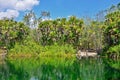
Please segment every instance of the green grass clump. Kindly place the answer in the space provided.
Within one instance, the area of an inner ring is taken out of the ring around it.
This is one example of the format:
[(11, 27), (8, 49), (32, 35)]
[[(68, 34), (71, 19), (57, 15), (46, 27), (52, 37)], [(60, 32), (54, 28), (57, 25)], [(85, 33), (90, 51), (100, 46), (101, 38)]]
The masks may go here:
[(42, 47), (42, 54), (49, 55), (54, 55), (67, 54), (74, 54), (75, 52), (75, 48), (74, 50), (73, 46), (67, 44), (63, 45), (53, 44), (55, 45), (47, 46)]
[(15, 55), (13, 54), (17, 55), (24, 54), (22, 55), (30, 54), (37, 55), (35, 54), (42, 56), (57, 56), (62, 55), (66, 54), (64, 55), (69, 54), (73, 54), (77, 51), (73, 48), (74, 47), (68, 44), (60, 45), (59, 46), (56, 42), (56, 44), (43, 46), (38, 44), (35, 42), (26, 40), (26, 42), (25, 40), (22, 44), (20, 43), (16, 43), (14, 47), (15, 48), (13, 48), (9, 50), (9, 54)]
[(26, 44), (22, 44), (16, 43), (14, 48), (10, 49), (9, 53), (12, 54), (34, 54), (32, 53), (36, 54), (35, 53), (39, 54), (41, 49), (41, 46), (40, 46), (33, 42), (27, 42)]

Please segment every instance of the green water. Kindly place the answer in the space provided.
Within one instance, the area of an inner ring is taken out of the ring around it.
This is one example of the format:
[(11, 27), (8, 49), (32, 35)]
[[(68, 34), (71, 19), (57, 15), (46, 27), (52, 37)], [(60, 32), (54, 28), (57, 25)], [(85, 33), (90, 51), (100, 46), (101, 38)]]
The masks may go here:
[[(23, 58), (11, 59), (4, 61), (0, 63), (0, 80), (120, 80), (120, 74), (119, 63), (115, 64), (117, 65), (117, 67), (114, 67), (104, 61), (103, 59), (99, 58), (89, 59), (85, 59), (79, 60), (75, 58), (69, 58), (51, 57), (48, 57), (44, 58), (26, 58), (28, 59)], [(113, 62), (115, 63), (115, 61)]]

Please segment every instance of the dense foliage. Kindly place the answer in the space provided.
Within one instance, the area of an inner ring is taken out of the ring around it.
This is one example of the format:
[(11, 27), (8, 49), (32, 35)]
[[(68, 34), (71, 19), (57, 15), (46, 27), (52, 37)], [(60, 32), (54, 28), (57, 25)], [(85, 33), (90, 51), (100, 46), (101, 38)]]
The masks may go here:
[[(75, 16), (71, 16), (68, 18), (58, 18), (53, 20), (47, 19), (42, 19), (42, 17), (38, 18), (37, 19), (35, 13), (31, 11), (24, 16), (24, 23), (22, 22), (17, 22), (13, 20), (3, 19), (5, 20), (0, 20), (0, 47), (6, 47), (8, 48), (10, 53), (42, 53), (41, 50), (42, 49), (44, 50), (45, 47), (48, 46), (51, 48), (52, 45), (53, 47), (54, 51), (56, 51), (56, 53), (59, 48), (60, 50), (60, 47), (65, 46), (64, 48), (68, 48), (66, 49), (68, 50), (72, 49), (71, 53), (75, 53), (74, 49), (79, 50), (79, 49), (88, 50), (95, 50), (100, 51), (98, 50), (104, 49), (105, 53), (110, 54), (112, 53), (113, 55), (113, 50), (114, 48), (114, 53), (117, 57), (118, 56), (120, 55), (118, 48), (120, 44), (120, 5), (118, 4), (117, 6), (113, 6), (107, 10), (105, 11), (107, 11), (104, 19), (99, 21), (100, 20), (95, 20), (87, 18), (83, 19), (81, 19)], [(50, 17), (50, 13), (48, 12), (42, 12), (42, 16), (46, 18), (46, 17)], [(66, 50), (64, 49), (63, 49), (63, 54)], [(31, 23), (31, 18), (33, 18), (32, 22)], [(59, 46), (56, 48), (54, 48), (55, 46)], [(97, 16), (98, 18), (101, 16)], [(48, 52), (48, 53), (52, 53), (52, 52)], [(71, 45), (72, 47), (72, 48), (70, 47)], [(52, 50), (50, 49), (49, 49), (47, 50)], [(66, 46), (67, 45), (68, 45), (70, 46)]]
[(55, 20), (48, 21), (44, 21), (39, 24), (39, 26), (38, 30), (41, 34), (41, 44), (46, 45), (53, 44), (55, 42), (62, 44), (67, 43), (74, 44), (75, 42), (76, 46), (79, 41), (80, 31), (82, 27), (83, 22), (84, 21), (77, 18), (74, 16), (73, 16), (67, 21), (66, 22), (66, 18), (59, 19)]
[(15, 42), (20, 42), (25, 39), (25, 38), (28, 34), (29, 30), (30, 29), (23, 24), (24, 23), (18, 22), (11, 20), (5, 19), (7, 20), (0, 20), (0, 46), (4, 46), (8, 48), (10, 48), (14, 47)]
[(106, 16), (105, 26), (106, 24), (104, 32), (106, 42), (108, 46), (112, 46), (115, 45), (120, 44), (120, 11), (116, 11), (116, 12), (111, 13)]
[[(100, 49), (102, 46), (102, 27), (99, 25), (100, 23), (96, 21), (91, 21), (93, 20), (87, 21), (91, 24), (86, 24), (83, 22), (85, 21), (74, 16), (70, 16), (72, 17), (69, 17), (69, 19), (63, 18), (59, 18), (55, 20), (50, 20), (42, 21), (39, 25), (38, 29), (36, 30), (37, 36), (37, 42), (41, 44), (42, 45), (51, 45), (55, 43), (58, 43), (59, 45), (70, 44), (74, 46), (75, 48), (80, 49), (95, 49), (93, 50)], [(93, 39), (94, 37), (94, 41)]]
[[(39, 45), (33, 41), (31, 41), (25, 40), (22, 45), (20, 43), (16, 43), (14, 47), (15, 48), (10, 49), (9, 52), (10, 53), (12, 54), (7, 57), (18, 56), (22, 56), (26, 55), (33, 56), (34, 55), (35, 56), (51, 56), (54, 55), (52, 56), (62, 55), (62, 53), (64, 57), (64, 54), (73, 54), (77, 51), (73, 48), (73, 46), (65, 44), (66, 45), (62, 45), (54, 44), (55, 45), (45, 46)], [(28, 55), (30, 54), (34, 54), (32, 55)], [(22, 52), (23, 55), (21, 55)]]
[(111, 9), (112, 11), (104, 17), (106, 18), (106, 19), (104, 23), (105, 23), (105, 26), (103, 30), (104, 30), (104, 38), (106, 39), (104, 39), (106, 43), (105, 46), (105, 51), (107, 54), (107, 56), (109, 56), (113, 58), (114, 58), (118, 57), (119, 59), (120, 54), (119, 50), (120, 40), (120, 8), (119, 10), (120, 4), (116, 5), (118, 6), (111, 7)]

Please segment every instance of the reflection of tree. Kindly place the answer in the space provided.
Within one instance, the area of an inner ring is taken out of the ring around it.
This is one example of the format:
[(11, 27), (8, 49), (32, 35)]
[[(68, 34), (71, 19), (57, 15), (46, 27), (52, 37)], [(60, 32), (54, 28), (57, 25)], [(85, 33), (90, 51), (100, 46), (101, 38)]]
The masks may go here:
[[(12, 64), (8, 61), (7, 63), (9, 67), (9, 73), (6, 74), (10, 74), (9, 75), (8, 79), (13, 80), (29, 80), (30, 78), (29, 73), (26, 72), (22, 66), (21, 67), (17, 67), (13, 64)], [(16, 65), (20, 65), (18, 64), (16, 63)]]
[[(83, 60), (79, 62), (78, 60), (71, 60), (66, 58), (64, 59), (60, 59), (62, 60), (57, 59), (51, 60), (53, 59), (43, 59), (42, 61), (40, 60), (37, 61), (33, 60), (29, 60), (31, 61), (25, 60), (19, 61), (19, 60), (11, 62), (8, 63), (10, 68), (10, 74), (12, 74), (12, 77), (15, 76), (14, 78), (16, 78), (18, 80), (27, 80), (31, 78), (35, 78), (39, 80), (49, 80), (47, 79), (54, 80), (71, 80), (75, 79), (75, 80), (79, 79), (83, 79), (83, 80), (88, 78), (89, 79), (93, 79), (95, 78), (99, 80), (103, 79), (103, 67), (104, 67), (101, 63), (101, 62), (93, 60)], [(39, 62), (40, 61), (42, 62)]]
[(0, 79), (3, 80), (9, 80), (7, 78), (9, 77), (8, 72), (9, 74), (9, 70), (7, 65), (6, 62), (2, 61), (0, 61)]
[(35, 60), (34, 59), (24, 60), (7, 61), (7, 69), (4, 69), (0, 68), (2, 71), (3, 69), (3, 74), (1, 75), (0, 73), (0, 78), (2, 75), (3, 79), (4, 80), (28, 80), (32, 79), (39, 80), (78, 80), (88, 80), (86, 79), (93, 80), (114, 80), (119, 79), (120, 74), (118, 74), (119, 72), (119, 70), (110, 67), (105, 63), (103, 63), (102, 59), (88, 59), (84, 60), (84, 59), (80, 61), (75, 59), (61, 58), (63, 59), (55, 58), (54, 59), (48, 58), (41, 59)]

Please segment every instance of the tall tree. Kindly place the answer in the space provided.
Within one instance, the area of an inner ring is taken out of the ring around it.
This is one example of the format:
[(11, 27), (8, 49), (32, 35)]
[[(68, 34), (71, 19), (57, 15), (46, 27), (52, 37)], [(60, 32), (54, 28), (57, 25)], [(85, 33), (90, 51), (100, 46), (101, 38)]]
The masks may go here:
[(36, 28), (38, 26), (38, 22), (35, 14), (33, 11), (31, 11), (26, 14), (25, 15), (23, 19), (24, 23), (32, 29)]

